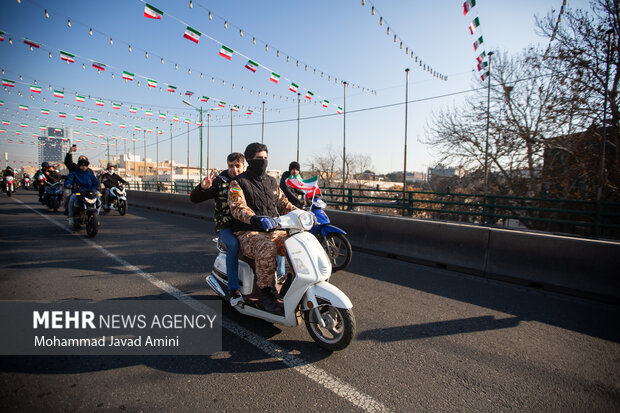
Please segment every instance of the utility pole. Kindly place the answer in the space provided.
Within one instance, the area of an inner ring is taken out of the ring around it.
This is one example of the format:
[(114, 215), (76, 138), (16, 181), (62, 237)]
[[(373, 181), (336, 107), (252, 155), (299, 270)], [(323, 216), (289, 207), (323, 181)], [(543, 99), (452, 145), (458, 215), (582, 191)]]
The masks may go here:
[(345, 201), (346, 173), (346, 94), (347, 82), (343, 82), (343, 94), (344, 98), (343, 107), (343, 158), (342, 175), (343, 197), (343, 211), (344, 209)]
[(170, 157), (170, 183), (171, 185), (170, 190), (172, 194), (174, 191), (173, 167), (173, 144), (172, 125), (172, 121), (170, 124), (170, 142), (171, 146)]
[(298, 108), (297, 127), (297, 149), (296, 160), (299, 164), (299, 157), (300, 137), (300, 93), (297, 93), (298, 99)]
[(155, 170), (156, 178), (157, 192), (159, 192), (159, 161), (158, 142), (158, 134), (159, 136), (158, 125), (156, 128), (156, 157)]
[(265, 101), (262, 101), (262, 130), (261, 139), (261, 143), (264, 144), (264, 127), (265, 109)]
[(199, 179), (202, 175), (203, 161), (203, 137), (202, 128), (203, 116), (203, 112), (202, 105), (199, 110), (200, 114), (200, 125), (199, 129), (200, 139), (200, 166)]
[(143, 140), (144, 157), (144, 161), (143, 163), (144, 167), (143, 174), (143, 186), (146, 182), (146, 172), (147, 168), (146, 163), (146, 128), (143, 132), (144, 137)]
[(186, 172), (187, 180), (187, 186), (189, 192), (189, 178), (190, 150), (190, 141), (189, 137), (190, 125), (188, 122), (187, 141), (187, 168)]
[(491, 73), (492, 67), (492, 55), (495, 53), (491, 51), (488, 54), (489, 59), (488, 82), (488, 91), (487, 114), (486, 139), (485, 144), (485, 151), (484, 174), (484, 188), (483, 211), (483, 224), (487, 222), (487, 216), (486, 218), (487, 208), (488, 184), (488, 160), (489, 138), (490, 116), (490, 101), (491, 83), (492, 77)]
[(406, 197), (406, 190), (407, 186), (406, 181), (407, 159), (407, 148), (408, 126), (408, 95), (409, 73), (410, 69), (406, 67), (405, 71), (406, 75), (406, 88), (405, 111), (405, 132), (404, 155), (403, 180), (403, 195), (402, 193), (403, 210), (402, 215), (406, 217), (407, 211), (405, 207)]
[(233, 111), (231, 107), (230, 112), (230, 134), (231, 132), (230, 139), (230, 153), (234, 152), (233, 151)]
[[(207, 122), (208, 126), (207, 131), (207, 170), (209, 172), (210, 166), (209, 162), (210, 156), (209, 154), (210, 150), (210, 113), (208, 113), (207, 116)], [(207, 171), (207, 175), (208, 175), (208, 173)]]

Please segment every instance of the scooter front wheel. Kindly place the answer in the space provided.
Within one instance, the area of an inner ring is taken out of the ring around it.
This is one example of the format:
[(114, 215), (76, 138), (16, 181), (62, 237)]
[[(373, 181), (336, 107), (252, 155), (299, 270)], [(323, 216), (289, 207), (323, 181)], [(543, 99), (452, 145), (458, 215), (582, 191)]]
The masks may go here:
[(351, 262), (352, 256), (352, 248), (350, 243), (346, 237), (343, 234), (335, 232), (326, 233), (324, 240), (324, 247), (331, 262), (332, 266), (332, 271), (335, 272), (343, 269)]
[(86, 217), (86, 230), (88, 237), (93, 237), (97, 235), (99, 225), (98, 216), (95, 214), (91, 214)]
[(354, 315), (351, 309), (347, 309), (335, 307), (330, 304), (325, 304), (318, 307), (318, 312), (323, 321), (325, 326), (323, 327), (318, 319), (316, 310), (309, 310), (306, 315), (305, 320), (306, 327), (313, 340), (322, 348), (332, 351), (342, 350), (348, 346), (354, 337), (356, 328), (356, 323)]
[(125, 200), (121, 199), (119, 201), (118, 199), (117, 207), (119, 214), (122, 216), (126, 214), (128, 207), (127, 203)]

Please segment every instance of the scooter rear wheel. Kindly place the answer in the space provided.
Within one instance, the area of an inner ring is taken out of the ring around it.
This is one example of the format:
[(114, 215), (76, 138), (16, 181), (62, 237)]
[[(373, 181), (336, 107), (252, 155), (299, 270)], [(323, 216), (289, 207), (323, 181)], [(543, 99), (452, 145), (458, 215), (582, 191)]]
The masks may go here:
[(322, 328), (317, 318), (315, 310), (310, 310), (306, 313), (305, 322), (307, 330), (315, 342), (322, 348), (332, 351), (342, 350), (348, 346), (354, 337), (356, 328), (356, 323), (354, 315), (351, 309), (347, 309), (335, 307), (330, 304), (324, 304), (319, 307), (319, 311), (326, 326)]

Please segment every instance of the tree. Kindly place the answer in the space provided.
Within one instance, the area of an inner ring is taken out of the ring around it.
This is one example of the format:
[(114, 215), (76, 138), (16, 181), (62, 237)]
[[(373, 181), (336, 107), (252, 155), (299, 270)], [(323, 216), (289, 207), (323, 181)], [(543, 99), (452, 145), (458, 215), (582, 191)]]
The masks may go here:
[[(340, 186), (342, 181), (342, 152), (334, 150), (330, 144), (323, 154), (317, 154), (311, 159), (312, 165), (311, 169), (313, 174), (318, 175), (325, 186), (331, 186), (337, 182)], [(346, 174), (345, 179), (349, 185), (351, 182), (351, 177), (358, 175), (366, 171), (370, 171), (372, 167), (371, 159), (369, 155), (352, 153), (347, 153), (345, 161)]]

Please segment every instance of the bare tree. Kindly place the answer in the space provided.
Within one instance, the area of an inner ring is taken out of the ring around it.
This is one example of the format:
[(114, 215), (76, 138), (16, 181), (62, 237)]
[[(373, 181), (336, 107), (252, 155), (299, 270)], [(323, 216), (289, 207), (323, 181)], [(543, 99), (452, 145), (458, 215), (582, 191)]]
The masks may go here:
[[(341, 185), (342, 177), (342, 154), (330, 145), (328, 145), (323, 153), (315, 155), (312, 159), (312, 173), (319, 176), (320, 181), (326, 186), (331, 186), (337, 182)], [(365, 154), (347, 153), (345, 161), (345, 178), (348, 183), (351, 183), (351, 178), (362, 173), (367, 170), (372, 169), (371, 157)]]

